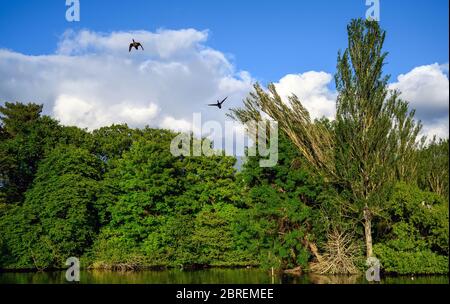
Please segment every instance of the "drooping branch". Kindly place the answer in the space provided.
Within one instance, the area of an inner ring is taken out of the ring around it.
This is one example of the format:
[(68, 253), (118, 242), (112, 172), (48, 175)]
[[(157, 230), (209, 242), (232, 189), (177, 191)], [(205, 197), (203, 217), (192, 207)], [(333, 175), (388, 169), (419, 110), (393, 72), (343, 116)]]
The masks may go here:
[(244, 108), (231, 109), (231, 113), (229, 116), (243, 123), (253, 120), (261, 120), (263, 113), (267, 115), (278, 123), (281, 130), (288, 136), (308, 162), (319, 174), (328, 179), (335, 177), (335, 169), (332, 155), (334, 143), (331, 131), (322, 124), (311, 120), (308, 110), (302, 105), (297, 96), (293, 95), (290, 97), (288, 102), (282, 100), (278, 94), (273, 84), (269, 85), (267, 92), (258, 84), (254, 85), (255, 90), (244, 102)]

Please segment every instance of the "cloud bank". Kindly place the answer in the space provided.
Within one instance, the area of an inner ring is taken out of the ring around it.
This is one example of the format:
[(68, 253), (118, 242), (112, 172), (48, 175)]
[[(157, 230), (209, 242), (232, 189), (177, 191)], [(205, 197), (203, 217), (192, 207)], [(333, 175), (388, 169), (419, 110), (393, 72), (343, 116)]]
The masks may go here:
[[(401, 93), (401, 98), (409, 102), (410, 108), (416, 110), (416, 118), (422, 121), (423, 125), (422, 135), (432, 138), (435, 135), (441, 138), (448, 138), (449, 134), (449, 92), (448, 63), (440, 65), (436, 63), (435, 64), (420, 66), (415, 68), (408, 73), (399, 75), (396, 81), (390, 84), (389, 88), (393, 90), (399, 90)], [(309, 111), (313, 119), (322, 117), (324, 116), (331, 119), (335, 116), (335, 111), (337, 92), (329, 88), (333, 78), (331, 74), (324, 72), (318, 72), (312, 71), (301, 74), (290, 74), (283, 77), (280, 81), (275, 84), (278, 93), (283, 100), (288, 101), (288, 96), (295, 94)]]
[(284, 100), (288, 100), (288, 97), (295, 94), (307, 109), (310, 113), (312, 119), (320, 118), (324, 116), (330, 119), (333, 119), (335, 115), (335, 110), (337, 93), (329, 88), (329, 86), (333, 78), (332, 75), (324, 72), (319, 72), (312, 71), (301, 74), (289, 74), (283, 77), (279, 82), (274, 84), (280, 97)]
[[(62, 35), (54, 54), (35, 56), (26, 55), (0, 48), (0, 102), (15, 101), (43, 103), (46, 114), (50, 114), (65, 125), (74, 125), (91, 130), (116, 123), (126, 123), (132, 127), (142, 127), (146, 126), (167, 128), (179, 131), (191, 131), (193, 113), (202, 113), (203, 122), (210, 120), (223, 122), (228, 108), (240, 106), (250, 90), (255, 80), (249, 72), (237, 69), (224, 53), (207, 46), (208, 32), (191, 29), (171, 30), (100, 33), (85, 30), (77, 32), (68, 31)], [(397, 81), (391, 84), (389, 88), (401, 90), (402, 98), (410, 102), (411, 107), (417, 110), (416, 115), (424, 124), (423, 133), (430, 136), (448, 137), (449, 131), (449, 86), (448, 63), (443, 65), (435, 64), (420, 66), (398, 77)], [(275, 83), (278, 92), (283, 99), (295, 93), (310, 112), (313, 118), (327, 117), (334, 118), (337, 92), (331, 88), (332, 75), (325, 72), (309, 71), (298, 74), (288, 74)], [(222, 111), (205, 105), (229, 95), (227, 103)], [(128, 45), (133, 38), (144, 45), (145, 51), (128, 51)]]
[[(229, 95), (228, 107), (238, 105), (251, 89), (253, 81), (249, 73), (244, 71), (237, 71), (224, 54), (205, 45), (208, 35), (207, 31), (198, 31), (193, 29), (177, 30), (162, 30), (154, 33), (145, 31), (104, 34), (87, 31), (73, 32), (66, 32), (62, 37), (55, 54), (43, 56), (29, 56), (5, 50), (0, 50), (0, 100), (5, 101), (16, 101), (44, 103), (46, 111), (66, 125), (74, 125), (92, 130), (97, 128), (115, 123), (126, 123), (134, 127), (152, 126), (179, 129), (187, 128), (194, 112), (202, 112), (204, 119), (224, 120), (225, 111), (218, 111), (205, 105)], [(142, 42), (146, 51), (128, 51), (128, 46), (132, 38)]]
[(409, 102), (411, 107), (416, 109), (416, 117), (421, 120), (424, 126), (423, 130), (423, 134), (431, 138), (434, 134), (442, 138), (448, 137), (449, 133), (449, 89), (448, 64), (440, 65), (436, 63), (434, 64), (421, 66), (417, 67), (405, 74), (399, 75), (396, 82), (391, 84), (389, 88), (398, 90), (402, 93), (401, 98)]

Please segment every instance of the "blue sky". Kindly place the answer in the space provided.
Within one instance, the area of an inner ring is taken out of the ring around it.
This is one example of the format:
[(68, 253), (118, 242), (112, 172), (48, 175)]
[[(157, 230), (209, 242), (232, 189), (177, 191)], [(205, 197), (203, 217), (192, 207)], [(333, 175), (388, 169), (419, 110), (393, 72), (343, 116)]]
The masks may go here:
[[(333, 78), (335, 72), (337, 52), (347, 47), (346, 26), (352, 18), (364, 18), (368, 7), (365, 0), (282, 0), (278, 1), (270, 0), (151, 0), (81, 0), (81, 22), (68, 23), (65, 18), (67, 8), (64, 0), (0, 0), (0, 104), (6, 101), (38, 102), (44, 104), (45, 113), (53, 116), (66, 125), (75, 125), (91, 129), (114, 123), (126, 123), (134, 127), (147, 125), (178, 130), (190, 130), (193, 112), (199, 112), (208, 120), (225, 121), (226, 110), (216, 111), (204, 105), (228, 95), (227, 107), (239, 107), (256, 81), (266, 84), (274, 81), (278, 92), (285, 99), (292, 93), (296, 94), (314, 118), (323, 116), (334, 118), (336, 94)], [(449, 33), (448, 0), (379, 0), (381, 5), (380, 24), (387, 32), (385, 50), (389, 52), (385, 73), (392, 75), (390, 87), (401, 91), (403, 96), (417, 112), (416, 117), (424, 122), (424, 135), (448, 137), (448, 120), (449, 84), (448, 75)], [(139, 40), (145, 45), (145, 51), (128, 53), (128, 44), (133, 37)]]
[[(232, 0), (222, 1), (200, 0), (132, 0), (128, 1), (110, 0), (81, 0), (81, 23), (68, 23), (65, 19), (65, 0), (0, 0), (0, 47), (10, 49), (27, 54), (46, 54), (54, 51), (60, 35), (69, 28), (108, 32), (122, 30), (146, 30), (153, 31), (160, 28), (174, 29), (191, 28), (210, 31), (208, 45), (233, 57), (233, 62), (241, 69), (251, 71), (254, 76), (263, 82), (276, 80), (288, 73), (311, 70), (322, 70), (333, 72), (335, 68), (337, 51), (346, 47), (346, 25), (351, 18), (364, 17), (366, 9), (365, 0), (341, 0), (296, 1), (250, 0), (244, 1)], [(439, 62), (448, 62), (449, 45), (448, 18), (449, 0), (420, 1), (416, 0), (381, 0), (381, 25), (388, 33), (385, 49), (390, 53), (386, 72), (395, 76), (410, 70), (416, 66)]]

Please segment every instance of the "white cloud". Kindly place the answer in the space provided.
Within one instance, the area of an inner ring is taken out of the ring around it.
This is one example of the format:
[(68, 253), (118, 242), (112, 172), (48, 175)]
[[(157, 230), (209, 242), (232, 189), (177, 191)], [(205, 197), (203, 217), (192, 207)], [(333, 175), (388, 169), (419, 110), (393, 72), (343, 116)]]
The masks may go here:
[(444, 74), (444, 66), (436, 64), (417, 67), (408, 73), (399, 75), (397, 81), (389, 86), (393, 89), (397, 89), (402, 93), (401, 97), (409, 102), (411, 107), (415, 108), (422, 117), (427, 118), (435, 118), (436, 116), (444, 116), (448, 111), (449, 89), (449, 81), (447, 75)]
[(133, 102), (124, 102), (107, 107), (103, 107), (102, 103), (91, 100), (90, 102), (72, 96), (64, 95), (60, 95), (56, 100), (53, 110), (54, 115), (59, 119), (62, 124), (67, 125), (75, 125), (84, 128), (94, 129), (113, 124), (133, 122), (135, 124), (145, 126), (154, 119), (158, 112), (158, 106), (151, 103), (147, 106), (133, 106)]
[(436, 135), (440, 137), (448, 137), (449, 131), (449, 88), (448, 69), (448, 63), (442, 65), (436, 64), (420, 66), (415, 68), (409, 72), (398, 76), (397, 82), (391, 84), (389, 88), (400, 90), (402, 98), (410, 103), (410, 107), (416, 109), (416, 117), (420, 119), (424, 123), (423, 134), (429, 137)]
[(430, 140), (435, 136), (439, 138), (448, 138), (449, 134), (449, 118), (448, 116), (440, 119), (435, 119), (424, 123), (422, 134), (427, 136), (428, 140)]
[[(51, 114), (65, 124), (93, 129), (114, 123), (127, 123), (133, 127), (153, 126), (185, 131), (191, 130), (192, 113), (201, 112), (203, 121), (216, 120), (223, 123), (228, 108), (242, 105), (241, 101), (252, 88), (254, 80), (249, 72), (237, 70), (224, 54), (207, 46), (208, 32), (191, 29), (174, 30), (115, 32), (108, 34), (85, 31), (68, 31), (62, 36), (55, 53), (41, 56), (31, 56), (0, 49), (0, 100), (44, 103), (45, 114)], [(448, 110), (449, 94), (448, 63), (420, 66), (401, 76), (390, 87), (401, 91), (403, 99), (407, 100), (416, 111), (416, 116), (424, 122), (424, 134), (448, 137)], [(275, 84), (279, 94), (285, 100), (292, 94), (296, 94), (314, 118), (326, 117), (333, 118), (335, 113), (336, 92), (330, 88), (333, 76), (325, 72), (309, 71), (303, 73), (286, 75)], [(145, 51), (128, 51), (128, 45), (132, 38), (143, 43)], [(229, 95), (224, 109), (220, 110), (205, 105)]]
[(169, 129), (181, 132), (185, 132), (187, 133), (194, 132), (194, 134), (199, 134), (200, 131), (198, 129), (194, 128), (193, 123), (191, 120), (180, 119), (176, 119), (170, 116), (166, 116), (168, 117), (165, 117), (160, 125), (160, 127), (167, 129)]
[(155, 33), (146, 31), (116, 32), (106, 34), (93, 32), (86, 30), (78, 32), (70, 30), (66, 31), (58, 45), (57, 53), (63, 55), (74, 55), (88, 53), (105, 53), (117, 55), (126, 56), (128, 52), (128, 46), (132, 39), (141, 42), (144, 46), (147, 56), (151, 56), (159, 58), (168, 59), (172, 58), (177, 55), (184, 55), (195, 50), (196, 47), (207, 40), (208, 36), (208, 31), (198, 31), (194, 29), (183, 29), (179, 30), (159, 30)]
[(319, 118), (323, 116), (332, 119), (335, 115), (336, 93), (328, 88), (332, 80), (332, 75), (324, 72), (309, 71), (302, 74), (289, 74), (283, 77), (279, 82), (275, 84), (278, 93), (283, 100), (287, 101), (289, 96), (295, 94), (310, 113), (312, 119)]
[(449, 72), (449, 64), (447, 61), (447, 63), (440, 65), (440, 69), (448, 76)]
[[(142, 31), (134, 32), (118, 32), (107, 34), (85, 31), (76, 32), (68, 31), (62, 37), (55, 54), (36, 56), (30, 56), (6, 50), (0, 50), (0, 100), (44, 103), (46, 114), (51, 114), (65, 124), (93, 129), (114, 123), (127, 123), (133, 127), (142, 127), (146, 125), (179, 129), (186, 129), (186, 123), (192, 121), (192, 112), (201, 112), (205, 121), (212, 120), (225, 121), (226, 108), (220, 111), (205, 105), (229, 95), (226, 107), (238, 106), (252, 88), (253, 79), (248, 72), (237, 70), (221, 52), (207, 47), (208, 32), (191, 29), (182, 30), (162, 30), (155, 32)], [(128, 46), (132, 38), (143, 43), (145, 50), (129, 52)]]
[[(401, 98), (409, 102), (411, 108), (416, 109), (416, 118), (420, 119), (424, 125), (422, 134), (431, 138), (435, 135), (442, 138), (448, 137), (449, 133), (449, 92), (448, 63), (440, 65), (436, 63), (435, 64), (420, 66), (415, 68), (409, 72), (398, 76), (397, 82), (390, 84), (390, 89), (397, 89), (402, 93)], [(289, 74), (283, 77), (279, 82), (275, 84), (277, 91), (283, 100), (287, 101), (289, 95), (295, 94), (303, 104), (309, 111), (313, 119), (324, 116), (328, 118), (333, 119), (335, 115), (335, 110), (337, 93), (329, 88), (329, 85), (332, 80), (332, 75), (324, 72), (309, 71), (302, 74)]]

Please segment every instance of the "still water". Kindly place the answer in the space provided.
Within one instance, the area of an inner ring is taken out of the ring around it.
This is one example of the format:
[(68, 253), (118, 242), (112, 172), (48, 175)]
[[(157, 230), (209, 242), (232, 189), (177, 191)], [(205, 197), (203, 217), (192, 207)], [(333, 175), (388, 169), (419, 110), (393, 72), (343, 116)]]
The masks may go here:
[[(177, 284), (363, 284), (367, 283), (363, 275), (359, 276), (321, 276), (317, 275), (287, 276), (286, 275), (273, 277), (268, 273), (264, 271), (256, 269), (212, 269), (193, 271), (174, 270), (154, 271), (121, 272), (103, 271), (82, 271), (80, 277), (80, 284), (164, 284), (168, 283)], [(66, 283), (65, 278), (65, 272), (41, 272), (39, 273), (0, 273), (0, 284), (59, 284)], [(415, 277), (405, 276), (403, 277), (383, 277), (381, 284), (449, 284), (449, 276), (423, 276)]]

